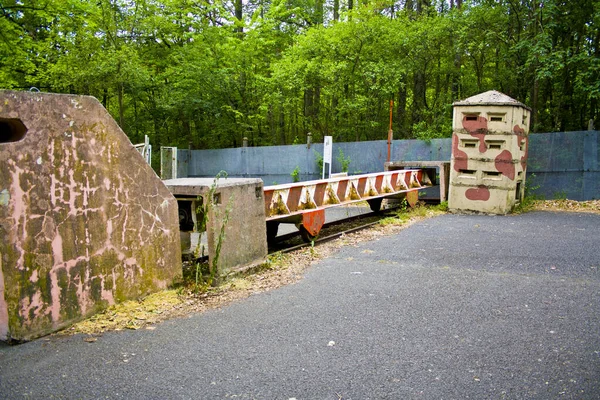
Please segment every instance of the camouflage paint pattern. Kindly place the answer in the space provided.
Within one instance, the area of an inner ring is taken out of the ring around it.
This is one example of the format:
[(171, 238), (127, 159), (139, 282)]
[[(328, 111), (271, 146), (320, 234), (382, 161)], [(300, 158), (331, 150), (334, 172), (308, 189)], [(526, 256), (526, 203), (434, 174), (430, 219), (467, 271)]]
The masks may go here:
[(484, 185), (479, 185), (475, 188), (468, 188), (465, 193), (465, 197), (470, 200), (476, 201), (477, 200), (484, 201), (488, 201), (490, 197), (490, 192), (488, 188)]
[(507, 214), (523, 195), (528, 151), (529, 110), (522, 104), (498, 92), (491, 91), (473, 97), (461, 102), (455, 103), (454, 108), (449, 203), (450, 210), (459, 210), (501, 214)]
[(117, 302), (142, 296), (168, 286), (181, 271), (177, 204), (174, 198), (132, 145), (116, 123), (98, 101), (92, 97), (23, 92), (0, 91), (0, 120), (19, 119), (28, 130), (20, 141), (5, 142), (6, 132), (0, 137), (0, 192), (5, 193), (5, 201), (0, 202), (0, 302), (0, 340), (28, 340), (54, 331)]

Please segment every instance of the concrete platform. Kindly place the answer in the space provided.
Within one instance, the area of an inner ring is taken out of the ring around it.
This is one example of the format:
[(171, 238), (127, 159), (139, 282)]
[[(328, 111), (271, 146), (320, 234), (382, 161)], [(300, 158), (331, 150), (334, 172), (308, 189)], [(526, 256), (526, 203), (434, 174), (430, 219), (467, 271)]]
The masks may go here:
[(448, 197), (450, 170), (450, 161), (391, 161), (384, 164), (385, 171), (400, 170), (410, 168), (418, 168), (424, 170), (428, 175), (433, 184), (432, 187), (426, 189), (420, 199), (441, 202), (448, 201)]

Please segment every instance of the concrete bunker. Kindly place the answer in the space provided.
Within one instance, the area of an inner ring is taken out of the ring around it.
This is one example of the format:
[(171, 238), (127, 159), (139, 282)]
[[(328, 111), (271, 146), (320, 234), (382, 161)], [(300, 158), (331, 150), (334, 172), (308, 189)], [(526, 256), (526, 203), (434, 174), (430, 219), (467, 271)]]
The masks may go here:
[(266, 236), (265, 214), (262, 179), (253, 178), (180, 178), (167, 180), (163, 182), (176, 198), (179, 206), (179, 217), (181, 233), (181, 244), (183, 253), (198, 256), (207, 256), (210, 268), (215, 268), (213, 272), (216, 278), (260, 264), (264, 263), (268, 252)]
[(104, 108), (94, 97), (8, 91), (0, 91), (0, 239), (0, 341), (28, 340), (55, 331), (117, 302), (142, 296), (168, 286), (181, 271), (181, 257), (177, 208), (175, 199)]

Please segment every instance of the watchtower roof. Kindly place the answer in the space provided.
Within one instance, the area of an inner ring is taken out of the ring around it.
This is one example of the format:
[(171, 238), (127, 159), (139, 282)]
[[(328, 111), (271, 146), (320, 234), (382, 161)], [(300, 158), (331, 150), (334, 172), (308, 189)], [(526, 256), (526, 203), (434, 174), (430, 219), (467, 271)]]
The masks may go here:
[(522, 103), (502, 93), (495, 90), (491, 90), (486, 92), (470, 97), (464, 100), (458, 101), (453, 103), (454, 106), (467, 106), (469, 105), (486, 106), (486, 105), (493, 106), (503, 105), (510, 106), (522, 107), (531, 110), (531, 109)]

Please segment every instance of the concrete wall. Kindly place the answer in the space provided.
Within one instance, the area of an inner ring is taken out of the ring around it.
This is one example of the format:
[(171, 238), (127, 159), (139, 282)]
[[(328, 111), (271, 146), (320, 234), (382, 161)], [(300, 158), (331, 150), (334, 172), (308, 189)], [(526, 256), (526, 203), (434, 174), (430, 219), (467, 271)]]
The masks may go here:
[[(564, 196), (576, 200), (600, 199), (600, 131), (580, 131), (550, 133), (530, 134), (527, 176), (529, 186), (538, 187), (534, 192), (548, 199)], [(301, 180), (319, 179), (322, 173), (317, 168), (316, 154), (323, 155), (323, 144), (313, 144), (310, 149), (305, 145), (278, 146), (211, 150), (178, 150), (178, 177), (213, 177), (221, 170), (225, 170), (231, 176), (262, 178), (266, 185), (288, 183), (292, 181), (291, 173), (297, 165), (301, 172)], [(333, 172), (341, 172), (341, 165), (336, 159), (341, 148), (346, 157), (351, 159), (349, 167), (350, 173), (368, 173), (382, 171), (387, 154), (387, 145), (385, 140), (364, 142), (333, 143)], [(396, 161), (450, 161), (451, 153), (451, 138), (433, 140), (429, 143), (417, 140), (393, 140), (391, 160)]]
[[(99, 102), (92, 97), (22, 92), (0, 91), (0, 239), (0, 340), (27, 340), (56, 330), (119, 301), (138, 297), (168, 286), (181, 271), (177, 202)], [(24, 135), (17, 134), (16, 120), (27, 128)]]
[(236, 269), (259, 264), (265, 262), (268, 251), (266, 237), (265, 210), (263, 194), (263, 186), (260, 180), (251, 183), (249, 178), (237, 183), (235, 179), (225, 179), (218, 182), (216, 194), (220, 194), (220, 203), (211, 209), (207, 226), (209, 254), (212, 258), (217, 256), (216, 248), (227, 210), (229, 208), (229, 216), (226, 223), (217, 266), (219, 275), (223, 276)]

